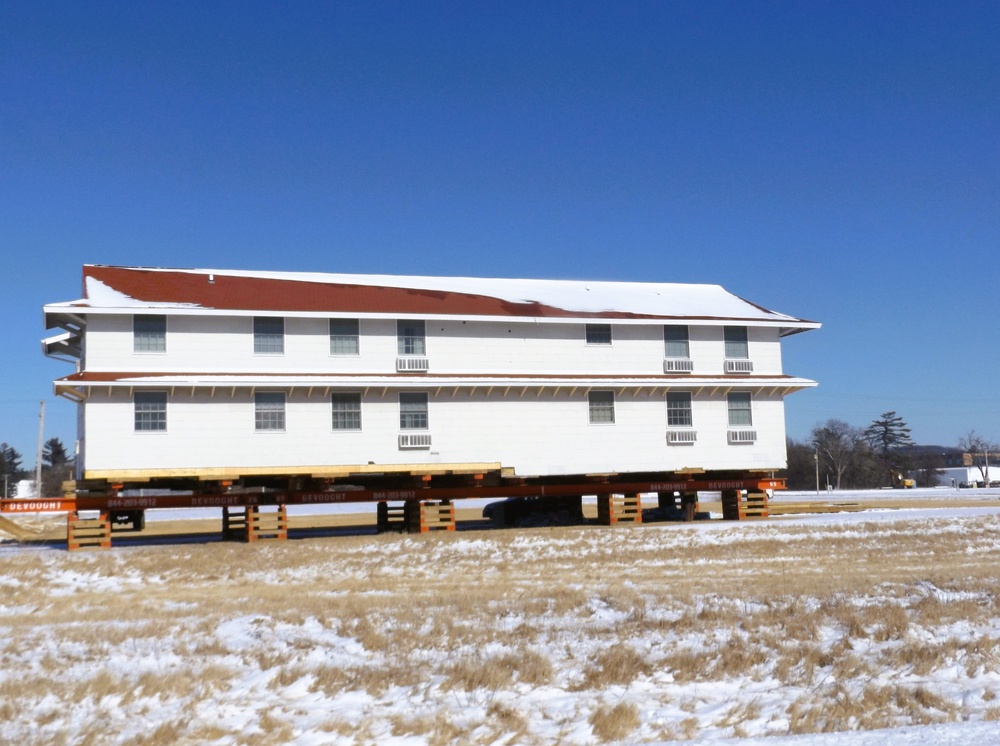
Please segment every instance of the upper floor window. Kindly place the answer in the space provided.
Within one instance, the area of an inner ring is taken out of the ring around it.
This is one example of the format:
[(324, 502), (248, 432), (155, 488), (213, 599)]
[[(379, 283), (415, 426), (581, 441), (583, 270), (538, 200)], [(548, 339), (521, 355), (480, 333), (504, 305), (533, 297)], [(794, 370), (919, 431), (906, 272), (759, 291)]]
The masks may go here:
[(691, 394), (687, 392), (669, 392), (667, 395), (667, 425), (670, 427), (691, 427), (693, 424), (691, 398)]
[(332, 429), (337, 430), (361, 430), (361, 393), (333, 393), (332, 398)]
[(749, 392), (732, 392), (728, 394), (728, 424), (732, 427), (743, 427), (752, 426), (751, 395)]
[(397, 325), (397, 343), (399, 355), (426, 355), (426, 347), (425, 322), (421, 320), (398, 320)]
[(668, 358), (681, 358), (686, 359), (690, 357), (689, 350), (689, 334), (687, 325), (666, 325), (663, 327), (664, 349), (664, 356)]
[(613, 424), (615, 421), (615, 411), (614, 392), (610, 391), (593, 391), (589, 393), (589, 420), (591, 424)]
[(255, 394), (255, 431), (285, 431), (285, 394), (280, 392), (264, 392)]
[(586, 343), (589, 345), (610, 345), (612, 342), (612, 332), (610, 324), (586, 324)]
[(330, 343), (330, 353), (334, 355), (359, 355), (359, 319), (331, 319), (329, 327)]
[(725, 352), (726, 359), (746, 359), (749, 357), (748, 350), (748, 341), (747, 328), (744, 327), (724, 326)]
[(253, 317), (254, 354), (284, 354), (284, 319), (280, 317)]
[(427, 393), (401, 392), (399, 396), (400, 414), (400, 430), (428, 430), (428, 397)]
[(133, 320), (133, 352), (166, 352), (166, 315), (134, 315)]
[(167, 419), (167, 392), (137, 392), (133, 394), (134, 406), (134, 431), (165, 431)]

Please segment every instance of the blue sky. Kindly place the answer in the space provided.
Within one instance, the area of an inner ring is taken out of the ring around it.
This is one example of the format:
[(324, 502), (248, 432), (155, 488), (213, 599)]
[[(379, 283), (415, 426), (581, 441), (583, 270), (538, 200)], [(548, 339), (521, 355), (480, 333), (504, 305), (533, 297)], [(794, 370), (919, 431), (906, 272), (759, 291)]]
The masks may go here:
[(952, 445), (971, 429), (1000, 441), (997, 332), (1000, 229), (1000, 6), (995, 2), (357, 2), (69, 3), (12, 1), (0, 6), (0, 246), (3, 258), (4, 361), (0, 391), (0, 435), (34, 465), (40, 400), (47, 400), (46, 436), (74, 440), (74, 406), (51, 395), (51, 381), (71, 370), (40, 354), (43, 304), (80, 297), (82, 263), (343, 272), (709, 282), (778, 311), (824, 322), (824, 327), (786, 340), (785, 371), (820, 381), (820, 388), (787, 398), (788, 433), (799, 440), (830, 417), (864, 426), (887, 409), (904, 416), (919, 443)]

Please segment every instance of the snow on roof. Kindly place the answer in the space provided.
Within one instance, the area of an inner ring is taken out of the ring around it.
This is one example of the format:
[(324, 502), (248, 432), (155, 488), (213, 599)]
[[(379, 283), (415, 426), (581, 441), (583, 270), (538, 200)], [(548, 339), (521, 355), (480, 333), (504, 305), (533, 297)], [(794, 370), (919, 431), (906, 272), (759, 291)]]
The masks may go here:
[(47, 306), (46, 311), (85, 309), (103, 311), (137, 308), (222, 310), (252, 312), (435, 316), (643, 319), (717, 319), (769, 323), (796, 329), (817, 328), (819, 324), (765, 309), (730, 293), (719, 285), (635, 282), (337, 274), (197, 269), (136, 268), (84, 265), (84, 299)]

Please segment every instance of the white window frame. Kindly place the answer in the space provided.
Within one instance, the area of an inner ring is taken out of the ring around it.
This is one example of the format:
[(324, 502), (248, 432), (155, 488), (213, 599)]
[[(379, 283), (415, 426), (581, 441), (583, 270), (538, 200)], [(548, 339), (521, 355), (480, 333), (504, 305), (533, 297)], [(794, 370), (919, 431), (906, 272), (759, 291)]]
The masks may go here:
[[(287, 427), (287, 395), (283, 392), (268, 391), (270, 392), (254, 392), (254, 431), (260, 433), (274, 433), (285, 432)], [(280, 408), (275, 406), (279, 401), (280, 396)], [(280, 423), (280, 427), (276, 425)]]
[[(693, 415), (692, 396), (690, 392), (674, 391), (666, 393), (667, 423), (668, 428), (693, 428)], [(672, 397), (674, 400), (673, 404), (671, 401)], [(682, 405), (678, 406), (679, 401)], [(672, 421), (672, 416), (675, 421)]]
[[(399, 429), (404, 432), (415, 431), (429, 431), (429, 395), (425, 392), (399, 392), (398, 398), (399, 410)], [(403, 406), (415, 406), (419, 409), (405, 410)], [(409, 399), (409, 402), (404, 402), (404, 398)], [(415, 422), (410, 418), (418, 418)], [(422, 415), (422, 425), (420, 419)]]
[[(331, 397), (331, 427), (334, 432), (359, 432), (362, 428), (362, 393), (345, 391), (346, 392), (332, 392)], [(347, 422), (348, 418), (356, 415), (356, 425), (350, 425), (338, 426), (338, 415), (341, 416), (343, 422)], [(352, 404), (356, 403), (356, 408), (338, 407), (338, 397), (341, 401), (340, 405), (344, 405), (349, 396)]]
[[(261, 316), (252, 318), (253, 330), (253, 351), (255, 355), (283, 355), (285, 351), (285, 321), (284, 317)], [(269, 324), (280, 325), (280, 333), (273, 330), (262, 328)]]
[[(158, 314), (134, 314), (133, 318), (133, 352), (141, 354), (162, 354), (166, 352), (167, 321), (166, 315)], [(138, 327), (141, 319), (146, 324), (153, 320), (162, 321), (162, 330), (158, 328), (152, 330), (148, 329), (140, 330)]]
[[(588, 391), (588, 406), (589, 424), (594, 425), (614, 425), (616, 421), (615, 404), (615, 391), (607, 390)], [(609, 413), (610, 418), (606, 417)]]
[(744, 360), (749, 359), (749, 335), (747, 327), (733, 326), (724, 326), (725, 359), (737, 359)]
[(397, 324), (397, 352), (399, 356), (414, 356), (421, 357), (427, 355), (426, 330), (426, 322), (422, 320), (408, 320), (398, 319)]
[[(337, 357), (350, 356), (358, 356), (360, 352), (360, 320), (355, 318), (331, 318), (329, 322), (330, 354)], [(334, 349), (340, 346), (349, 347), (353, 346), (353, 350), (349, 349)], [(340, 325), (336, 332), (335, 325)]]
[[(134, 391), (133, 396), (134, 432), (140, 433), (157, 432), (165, 432), (167, 428), (167, 417), (168, 395), (166, 391)], [(140, 398), (145, 400), (140, 403)], [(149, 427), (144, 425), (154, 425)]]
[(610, 346), (613, 342), (612, 324), (585, 324), (585, 332), (586, 344), (592, 346)]
[[(733, 428), (746, 428), (753, 427), (752, 396), (751, 392), (738, 392), (734, 391), (727, 394), (728, 427)], [(736, 421), (743, 419), (747, 421)]]
[[(672, 359), (690, 359), (690, 342), (689, 327), (686, 325), (663, 325), (664, 357)], [(668, 339), (668, 330), (677, 330), (682, 331), (682, 335), (678, 333), (676, 339)], [(671, 345), (683, 345), (683, 352), (679, 352), (679, 348), (671, 349)], [(681, 335), (684, 339), (680, 339)]]

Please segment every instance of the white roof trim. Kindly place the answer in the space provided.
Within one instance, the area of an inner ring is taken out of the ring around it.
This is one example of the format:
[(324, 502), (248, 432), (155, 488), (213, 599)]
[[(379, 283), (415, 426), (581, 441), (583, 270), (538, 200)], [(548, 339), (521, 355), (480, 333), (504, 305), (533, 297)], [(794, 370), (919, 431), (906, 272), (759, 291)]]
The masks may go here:
[(480, 376), (402, 376), (393, 374), (348, 376), (332, 375), (184, 375), (159, 376), (138, 374), (111, 381), (63, 381), (73, 386), (112, 387), (142, 385), (155, 386), (332, 386), (347, 388), (382, 387), (462, 388), (476, 386), (544, 387), (555, 386), (666, 387), (691, 388), (701, 386), (723, 386), (737, 388), (777, 387), (808, 388), (818, 386), (817, 382), (808, 379), (787, 377), (682, 376), (674, 377), (650, 376), (619, 377), (613, 376)]

